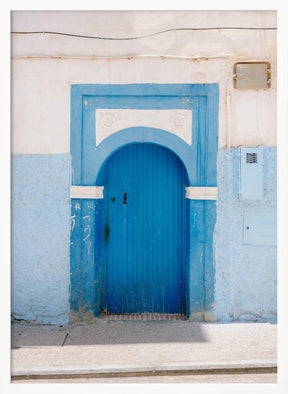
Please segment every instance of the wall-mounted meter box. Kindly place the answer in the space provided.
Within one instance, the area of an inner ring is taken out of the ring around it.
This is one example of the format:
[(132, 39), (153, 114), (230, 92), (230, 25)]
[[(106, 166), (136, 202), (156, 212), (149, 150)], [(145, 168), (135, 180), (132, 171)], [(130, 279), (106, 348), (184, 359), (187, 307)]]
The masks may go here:
[(247, 211), (249, 212), (244, 212), (244, 220), (243, 243), (244, 245), (248, 245), (277, 246), (277, 216), (276, 212), (269, 212), (263, 211), (251, 212)]
[(269, 89), (271, 82), (271, 73), (270, 64), (267, 62), (261, 62), (257, 63), (253, 62), (246, 62), (242, 63), (236, 63), (234, 67), (234, 87), (241, 90), (248, 90)]
[(263, 147), (256, 147), (252, 148), (244, 147), (240, 149), (240, 157), (239, 192), (239, 198), (243, 200), (263, 200)]

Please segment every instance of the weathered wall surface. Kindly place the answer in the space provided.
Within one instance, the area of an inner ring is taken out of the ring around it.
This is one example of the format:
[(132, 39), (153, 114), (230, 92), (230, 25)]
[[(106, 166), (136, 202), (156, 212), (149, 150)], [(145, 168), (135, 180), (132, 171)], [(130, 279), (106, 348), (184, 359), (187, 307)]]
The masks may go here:
[(12, 159), (12, 263), (12, 313), (14, 318), (34, 320), (42, 323), (61, 322), (69, 321), (69, 284), (70, 280), (69, 253), (70, 229), (70, 203), (69, 192), (71, 181), (71, 162), (69, 153), (58, 155), (14, 155)]
[[(16, 317), (49, 322), (69, 321), (69, 285), (70, 155), (70, 100), (71, 84), (193, 83), (219, 83), (219, 134), (217, 223), (214, 237), (216, 277), (216, 309), (218, 320), (224, 320), (260, 316), (276, 316), (276, 247), (242, 246), (243, 212), (247, 209), (269, 211), (276, 209), (276, 148), (277, 143), (276, 104), (276, 12), (216, 12), (191, 11), (167, 12), (91, 12), (17, 11), (12, 13), (12, 119), (12, 151), (15, 161), (12, 172), (13, 192), (13, 231), (12, 235), (13, 247), (12, 275), (13, 297), (12, 311)], [(237, 200), (232, 185), (238, 182), (236, 147), (266, 145), (264, 179), (266, 187), (263, 201), (254, 204)], [(271, 89), (256, 91), (241, 91), (233, 88), (233, 67), (236, 62), (253, 60), (271, 62)], [(100, 39), (71, 36), (74, 35), (115, 39)]]
[[(219, 83), (220, 91), (219, 132), (219, 148), (230, 146), (250, 145), (255, 146), (259, 145), (276, 146), (276, 87), (264, 91), (236, 91), (232, 86), (233, 63), (237, 60), (213, 59), (209, 60), (143, 59), (139, 58), (133, 59), (104, 60), (46, 59), (14, 59), (12, 71), (13, 135), (12, 144), (13, 153), (37, 154), (60, 153), (68, 153), (70, 149), (70, 84), (85, 83), (122, 84), (143, 83)], [(231, 101), (227, 113), (227, 100)], [(230, 94), (227, 99), (227, 89)], [(274, 80), (277, 74), (273, 73)]]
[[(66, 153), (70, 151), (70, 84), (83, 83), (123, 84), (132, 83), (219, 83), (220, 89), (219, 134), (219, 149), (226, 146), (253, 145), (276, 146), (276, 30), (276, 12), (108, 12), (46, 12), (14, 12), (12, 19), (12, 32), (12, 44), (13, 68), (12, 77), (13, 99), (13, 140), (12, 148), (14, 153)], [(272, 77), (271, 88), (265, 91), (238, 91), (233, 88), (232, 78), (234, 63), (241, 60), (246, 61), (252, 60), (267, 61), (271, 63)], [(21, 34), (21, 33), (46, 31), (94, 37), (116, 38), (117, 40), (93, 39), (54, 34)], [(148, 35), (148, 37), (136, 39), (128, 39)], [(188, 30), (205, 28), (213, 30)]]
[(275, 246), (255, 245), (245, 245), (243, 239), (243, 222), (244, 212), (272, 212), (276, 215), (277, 197), (276, 193), (277, 185), (277, 149), (265, 147), (263, 152), (264, 162), (263, 174), (264, 184), (264, 195), (263, 200), (240, 200), (238, 196), (239, 188), (239, 153), (237, 149), (223, 149), (218, 151), (218, 171), (217, 175), (218, 181), (217, 218), (214, 236), (215, 247), (216, 277), (215, 301), (217, 318), (221, 321), (238, 320), (275, 320), (277, 312), (277, 250)]

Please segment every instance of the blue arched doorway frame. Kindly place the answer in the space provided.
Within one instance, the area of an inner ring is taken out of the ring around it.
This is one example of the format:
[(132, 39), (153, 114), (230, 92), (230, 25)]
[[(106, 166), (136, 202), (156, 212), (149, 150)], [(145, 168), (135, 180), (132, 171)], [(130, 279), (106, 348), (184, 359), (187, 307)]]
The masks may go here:
[[(189, 186), (217, 187), (216, 172), (216, 163), (218, 144), (218, 107), (219, 93), (217, 84), (198, 84), (194, 85), (182, 84), (134, 84), (130, 85), (73, 85), (71, 91), (71, 144), (72, 166), (72, 185), (85, 186), (102, 186), (106, 163), (117, 150), (128, 144), (146, 142), (153, 143), (168, 148), (178, 156), (186, 168), (189, 180)], [(70, 300), (72, 318), (82, 318), (101, 315), (103, 302), (103, 286), (102, 281), (104, 236), (103, 209), (103, 199), (84, 199), (71, 198), (71, 219), (70, 266), (71, 287)], [(189, 202), (189, 230), (187, 236), (188, 247), (187, 316), (196, 320), (213, 320), (215, 268), (214, 269), (213, 235), (216, 218), (216, 200), (191, 200)], [(95, 139), (95, 108), (166, 109), (191, 109), (193, 113), (192, 136), (192, 145), (188, 144), (178, 137), (164, 130), (142, 127), (134, 127), (122, 130), (109, 136), (97, 146)]]

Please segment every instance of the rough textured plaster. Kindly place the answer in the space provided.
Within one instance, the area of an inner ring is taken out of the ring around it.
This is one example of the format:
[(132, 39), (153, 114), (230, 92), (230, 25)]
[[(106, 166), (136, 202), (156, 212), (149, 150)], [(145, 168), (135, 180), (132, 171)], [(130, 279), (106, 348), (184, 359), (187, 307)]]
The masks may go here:
[(277, 27), (277, 11), (232, 10), (228, 11), (212, 11), (180, 10), (167, 11), (163, 10), (155, 11), (144, 10), (138, 11), (95, 11), (91, 10), (87, 11), (42, 11), (18, 10), (12, 12), (12, 31), (18, 31), (44, 30), (60, 31), (70, 33), (73, 26), (73, 33), (92, 35), (97, 32), (102, 37), (108, 34), (112, 34), (117, 37), (131, 37), (131, 32), (137, 36), (147, 34), (151, 34), (162, 30), (186, 27), (229, 27), (233, 26), (252, 27)]
[[(65, 154), (57, 155), (14, 155), (12, 162), (12, 311), (14, 318), (30, 320), (46, 323), (64, 323), (69, 321), (69, 284), (70, 280), (69, 253), (70, 229), (70, 155)], [(238, 151), (234, 149), (223, 149), (218, 152), (218, 186), (217, 219), (214, 237), (216, 272), (215, 302), (217, 321), (245, 320), (275, 320), (277, 311), (276, 256), (276, 247), (244, 246), (242, 240), (244, 210), (259, 210), (276, 211), (276, 148), (264, 147), (264, 200), (259, 202), (237, 200), (238, 174)]]
[[(52, 55), (57, 56), (78, 55), (114, 56), (142, 54), (146, 54), (193, 56), (237, 56), (262, 57), (271, 51), (276, 51), (276, 30), (261, 30), (261, 28), (276, 29), (276, 12), (266, 11), (229, 11), (188, 11), (108, 12), (91, 11), (87, 12), (57, 12), (13, 11), (12, 16), (12, 32), (50, 31), (99, 37), (120, 38), (142, 37), (141, 39), (131, 40), (99, 40), (60, 35), (42, 34), (12, 34), (12, 47), (13, 55)], [(189, 28), (211, 28), (215, 30), (189, 30)], [(220, 30), (224, 27), (235, 27), (240, 29)], [(253, 27), (260, 30), (245, 29)]]
[[(232, 87), (233, 64), (240, 58), (228, 59), (194, 60), (158, 59), (85, 60), (35, 59), (15, 60), (12, 67), (12, 122), (13, 126), (12, 135), (12, 152), (16, 154), (43, 154), (70, 153), (70, 104), (71, 84), (117, 84), (150, 83), (164, 84), (171, 83), (219, 83), (219, 149), (227, 146), (229, 139), (231, 146), (236, 147), (241, 145), (248, 146), (258, 145), (277, 146), (276, 101), (276, 65), (274, 58), (270, 59), (272, 63), (272, 88), (264, 91), (238, 91)], [(231, 101), (229, 114), (227, 114), (227, 82), (229, 87)], [(227, 134), (227, 123), (230, 118), (229, 138)]]
[(70, 168), (71, 162), (69, 154), (60, 154), (58, 155), (13, 155), (12, 160), (12, 308), (12, 316), (17, 319), (34, 320), (41, 323), (67, 323), (69, 319), (69, 291), (70, 273), (69, 253), (70, 231)]
[[(129, 37), (150, 34), (168, 29), (172, 31), (136, 40), (96, 40), (67, 36), (44, 34), (12, 34), (12, 89), (13, 122), (12, 153), (37, 154), (69, 153), (70, 149), (70, 93), (72, 84), (191, 83), (219, 83), (219, 149), (227, 146), (254, 145), (276, 146), (277, 142), (276, 134), (277, 42), (277, 30), (253, 30), (257, 27), (275, 29), (277, 13), (272, 11), (213, 11), (111, 12), (15, 11), (12, 14), (12, 31), (59, 31), (68, 33), (107, 37)], [(267, 61), (271, 63), (271, 88), (264, 91), (239, 91), (232, 87), (234, 64), (240, 61)], [(254, 29), (202, 30), (175, 31), (173, 28), (226, 27), (250, 27)]]
[(243, 214), (245, 210), (254, 211), (274, 211), (276, 216), (277, 197), (276, 193), (277, 187), (277, 149), (264, 147), (264, 197), (262, 201), (242, 201), (237, 198), (239, 161), (237, 149), (224, 149), (218, 151), (218, 186), (217, 219), (214, 236), (216, 272), (215, 303), (216, 307), (217, 319), (221, 321), (240, 320), (275, 320), (277, 312), (277, 247), (243, 245)]

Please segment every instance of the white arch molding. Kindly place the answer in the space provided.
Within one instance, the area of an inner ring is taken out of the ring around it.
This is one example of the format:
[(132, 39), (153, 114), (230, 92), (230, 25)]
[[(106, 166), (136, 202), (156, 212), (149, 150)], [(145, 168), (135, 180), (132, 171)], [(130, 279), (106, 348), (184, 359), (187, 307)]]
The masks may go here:
[(96, 109), (95, 114), (96, 147), (105, 139), (118, 131), (132, 127), (144, 127), (162, 129), (171, 133), (179, 137), (189, 145), (192, 145), (192, 110), (152, 110), (130, 109)]

